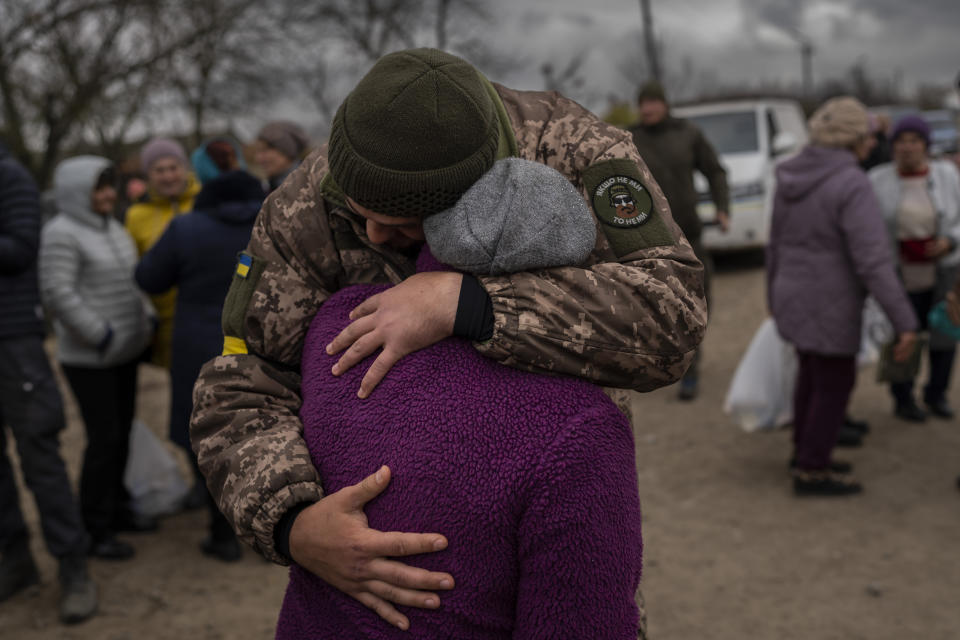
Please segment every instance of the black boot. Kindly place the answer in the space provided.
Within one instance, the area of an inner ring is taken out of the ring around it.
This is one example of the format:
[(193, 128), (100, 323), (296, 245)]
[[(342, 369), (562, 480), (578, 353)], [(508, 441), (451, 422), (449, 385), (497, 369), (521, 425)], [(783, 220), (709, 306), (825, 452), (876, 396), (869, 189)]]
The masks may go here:
[(39, 582), (39, 575), (34, 561), (30, 552), (28, 540), (23, 538), (7, 546), (0, 559), (0, 602), (5, 601), (20, 591)]
[(798, 496), (841, 496), (862, 493), (862, 486), (848, 476), (836, 474), (828, 470), (808, 471), (796, 469), (793, 473), (794, 493)]
[(88, 575), (86, 557), (73, 555), (60, 558), (59, 576), (61, 588), (60, 609), (60, 620), (66, 624), (76, 624), (89, 618), (97, 611), (98, 601), (96, 585)]
[(861, 420), (856, 420), (848, 415), (845, 416), (843, 425), (858, 432), (862, 435), (867, 435), (870, 431), (870, 427), (868, 422)]
[(125, 560), (133, 557), (135, 553), (135, 549), (127, 543), (116, 539), (116, 537), (111, 533), (96, 538), (92, 540), (88, 551), (88, 555), (102, 559), (113, 560)]
[(912, 399), (908, 402), (897, 402), (894, 411), (896, 417), (909, 422), (922, 423), (926, 421), (927, 415)]
[(862, 445), (862, 440), (863, 436), (861, 432), (847, 426), (843, 426), (838, 433), (836, 446), (841, 447), (858, 447)]
[[(828, 468), (831, 472), (839, 474), (846, 474), (851, 473), (853, 469), (853, 465), (849, 462), (836, 460), (832, 460), (830, 463)], [(792, 457), (789, 461), (788, 469), (792, 472), (798, 468), (795, 457)]]
[(952, 419), (955, 415), (953, 410), (947, 402), (945, 398), (941, 398), (934, 401), (926, 401), (925, 403), (928, 409), (929, 413), (939, 418), (946, 419)]

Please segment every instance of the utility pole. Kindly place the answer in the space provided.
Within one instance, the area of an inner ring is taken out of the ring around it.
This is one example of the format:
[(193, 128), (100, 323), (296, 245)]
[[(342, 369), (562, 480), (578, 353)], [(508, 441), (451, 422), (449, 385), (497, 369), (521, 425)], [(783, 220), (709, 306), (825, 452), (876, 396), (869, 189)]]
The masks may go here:
[(652, 11), (650, 5), (650, 0), (640, 0), (643, 23), (644, 45), (647, 58), (648, 69), (651, 79), (655, 80), (662, 83), (662, 73), (658, 53), (658, 48), (654, 35)]
[(796, 28), (786, 27), (782, 30), (799, 45), (802, 61), (801, 77), (802, 83), (802, 98), (807, 99), (812, 98), (813, 91), (812, 59), (814, 51), (814, 47), (809, 37)]
[(813, 47), (809, 40), (804, 38), (800, 42), (802, 61), (802, 92), (804, 98), (809, 99), (812, 97), (813, 84), (812, 71), (812, 65)]

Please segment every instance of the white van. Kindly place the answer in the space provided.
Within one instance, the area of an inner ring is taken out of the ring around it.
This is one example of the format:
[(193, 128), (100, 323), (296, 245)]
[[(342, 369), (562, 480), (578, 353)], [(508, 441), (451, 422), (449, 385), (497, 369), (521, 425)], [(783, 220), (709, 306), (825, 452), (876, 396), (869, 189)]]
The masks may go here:
[(715, 208), (710, 200), (708, 186), (704, 177), (698, 173), (693, 177), (700, 197), (698, 212), (705, 225), (702, 238), (705, 247), (712, 251), (725, 251), (762, 248), (768, 240), (774, 187), (774, 168), (777, 163), (799, 151), (808, 141), (805, 116), (798, 102), (784, 99), (763, 99), (707, 103), (671, 109), (674, 116), (690, 120), (700, 128), (714, 147), (725, 169), (730, 189), (731, 225), (728, 233), (722, 233), (715, 223)]

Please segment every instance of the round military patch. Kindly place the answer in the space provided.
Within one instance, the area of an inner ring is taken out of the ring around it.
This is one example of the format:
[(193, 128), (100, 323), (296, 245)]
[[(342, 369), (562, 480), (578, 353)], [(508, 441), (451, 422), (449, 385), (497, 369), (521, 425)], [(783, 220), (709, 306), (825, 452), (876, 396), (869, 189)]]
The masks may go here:
[(603, 180), (594, 190), (592, 194), (592, 204), (598, 219), (602, 222), (615, 228), (626, 229), (637, 227), (644, 224), (650, 219), (653, 206), (652, 199), (647, 190), (641, 183), (632, 177), (621, 175), (615, 175)]

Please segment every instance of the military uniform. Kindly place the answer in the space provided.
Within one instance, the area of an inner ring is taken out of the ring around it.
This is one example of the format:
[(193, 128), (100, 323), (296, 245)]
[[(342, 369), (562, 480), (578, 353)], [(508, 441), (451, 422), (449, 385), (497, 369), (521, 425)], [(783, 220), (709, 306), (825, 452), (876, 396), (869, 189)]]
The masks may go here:
[[(693, 171), (700, 171), (708, 181), (711, 197), (717, 211), (730, 213), (729, 194), (726, 171), (720, 163), (715, 151), (698, 127), (688, 121), (667, 115), (663, 121), (651, 126), (637, 125), (630, 130), (638, 150), (647, 163), (655, 179), (665, 194), (670, 206), (672, 215), (693, 247), (698, 258), (704, 266), (704, 293), (709, 302), (712, 271), (712, 258), (701, 242), (702, 223), (697, 212), (698, 195), (693, 182)], [(699, 354), (691, 364), (688, 375), (697, 377)]]
[[(483, 354), (510, 366), (537, 372), (578, 376), (606, 386), (650, 390), (675, 381), (685, 370), (704, 333), (706, 321), (701, 265), (670, 215), (663, 196), (626, 133), (603, 122), (572, 101), (555, 93), (521, 92), (488, 83), (497, 105), (500, 133), (499, 157), (512, 155), (546, 164), (567, 176), (593, 206), (599, 222), (595, 249), (584, 265), (478, 278), (491, 298), (494, 315), (494, 337), (474, 345)], [(366, 237), (364, 219), (350, 212), (327, 171), (326, 146), (311, 155), (264, 204), (224, 307), (225, 354), (205, 364), (195, 388), (191, 436), (210, 489), (240, 537), (270, 560), (287, 563), (274, 547), (274, 527), (289, 508), (324, 497), (321, 481), (309, 455), (299, 418), (300, 360), (305, 334), (320, 305), (339, 288), (358, 283), (398, 283), (415, 272), (413, 257), (388, 246), (374, 244)], [(622, 189), (610, 189), (617, 184), (628, 186), (629, 202), (623, 203)]]

